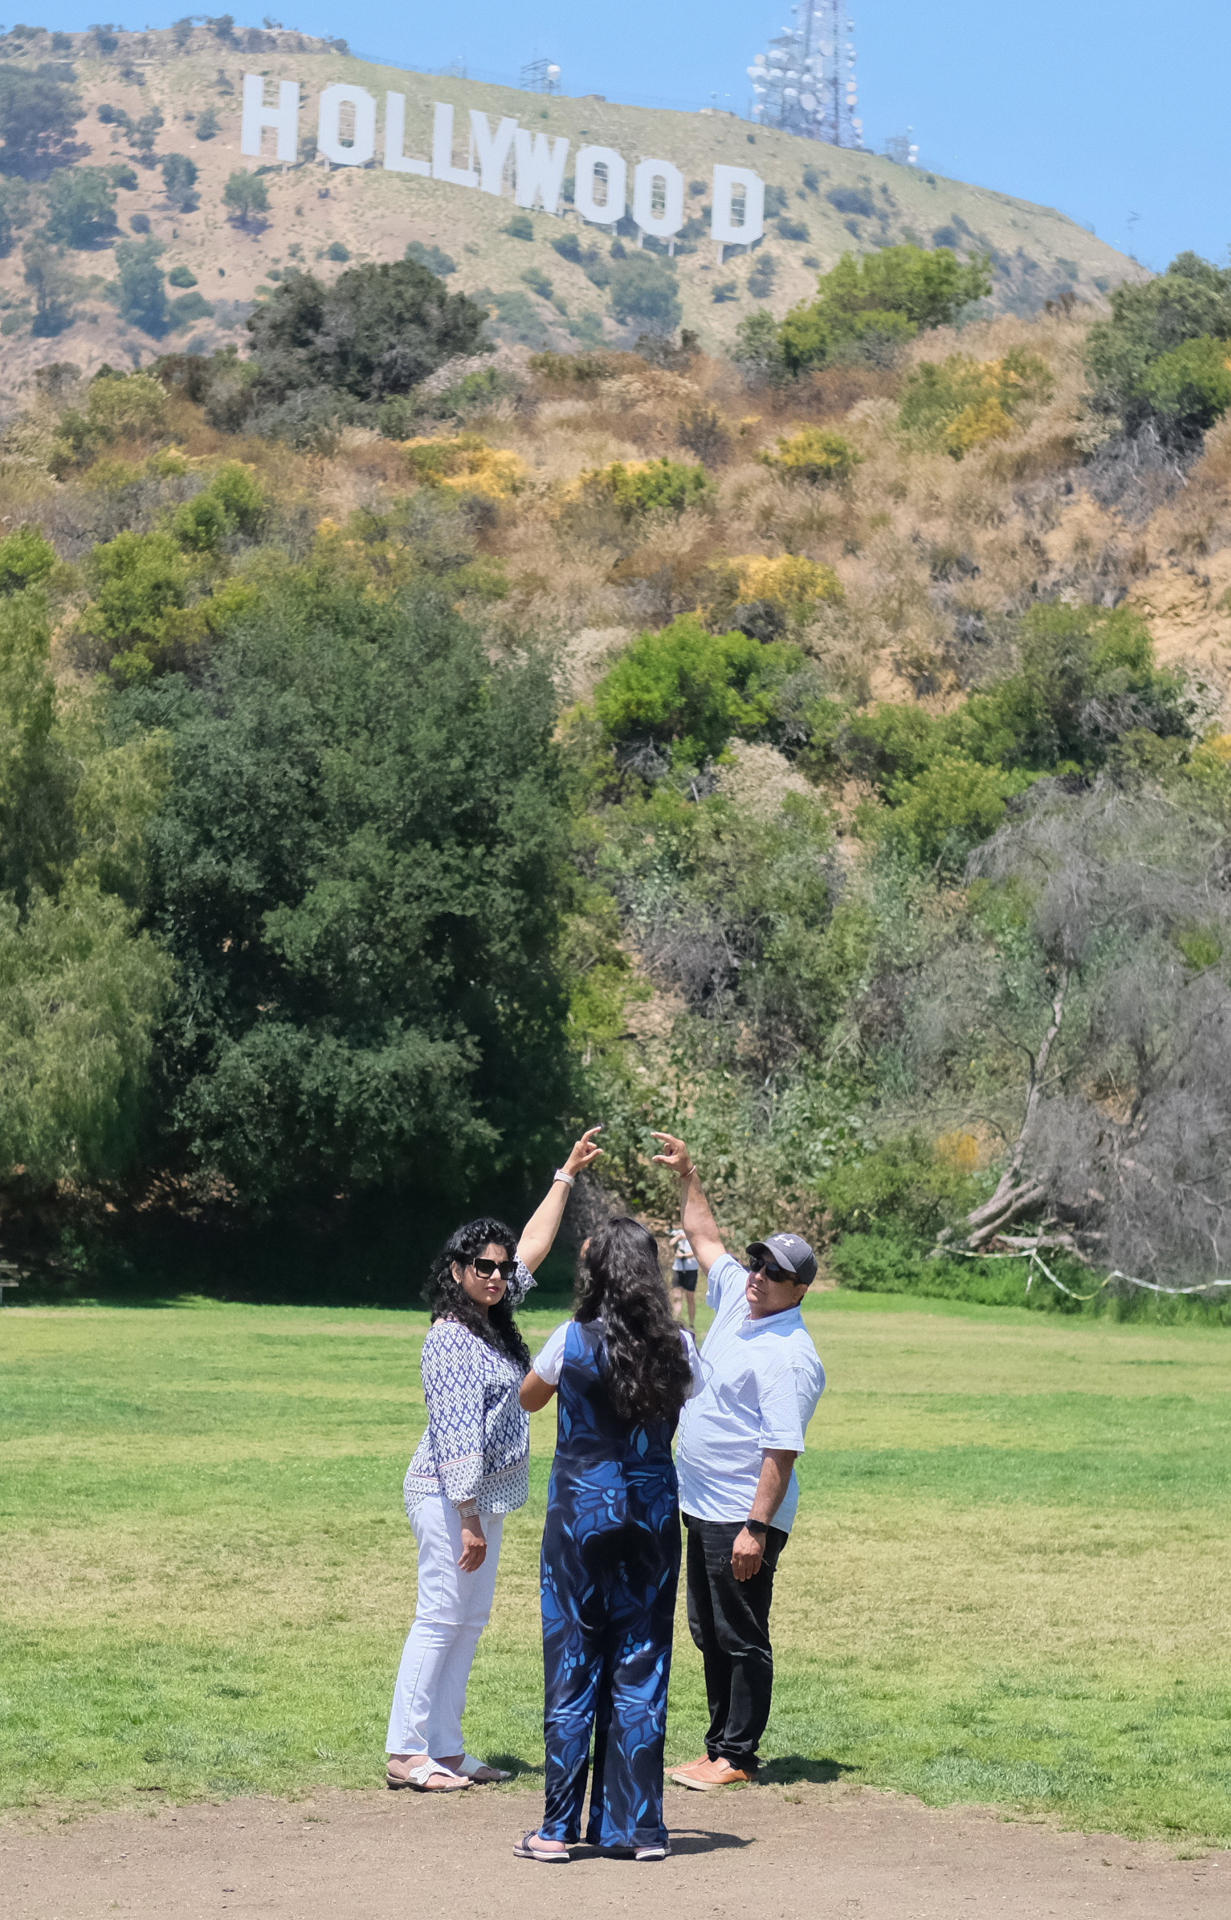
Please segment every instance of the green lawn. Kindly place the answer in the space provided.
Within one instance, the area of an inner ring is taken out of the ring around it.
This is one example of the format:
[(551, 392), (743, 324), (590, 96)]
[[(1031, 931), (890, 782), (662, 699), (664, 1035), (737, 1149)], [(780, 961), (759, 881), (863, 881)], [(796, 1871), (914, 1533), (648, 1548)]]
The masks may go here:
[[(1127, 1833), (1231, 1841), (1231, 1662), (1227, 1640), (1231, 1341), (1218, 1332), (1053, 1319), (1023, 1313), (830, 1293), (808, 1309), (832, 1381), (812, 1430), (799, 1526), (778, 1575), (778, 1698), (767, 1747), (780, 1777), (848, 1777), (942, 1801), (973, 1800)], [(416, 1365), (423, 1315), (199, 1305), (155, 1309), (4, 1309), (0, 1316), (0, 1787), (4, 1803), (114, 1802), (153, 1792), (179, 1798), (379, 1782), (388, 1694), (414, 1597), (414, 1555), (399, 1486), (423, 1416)], [(472, 1684), (471, 1747), (541, 1767), (536, 1551), (553, 1429), (550, 1414), (536, 1419), (532, 1504), (509, 1525), (495, 1613)], [(703, 1713), (698, 1658), (681, 1629), (668, 1751), (676, 1760), (699, 1752)], [(532, 1342), (562, 1315), (528, 1314)]]

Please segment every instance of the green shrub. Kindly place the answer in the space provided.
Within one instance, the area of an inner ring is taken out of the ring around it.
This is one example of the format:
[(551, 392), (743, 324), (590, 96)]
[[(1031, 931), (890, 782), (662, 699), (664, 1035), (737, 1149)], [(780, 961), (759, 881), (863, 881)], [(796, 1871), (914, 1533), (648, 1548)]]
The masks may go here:
[(237, 535), (252, 538), (259, 532), (267, 511), (266, 495), (249, 469), (240, 462), (232, 461), (221, 467), (207, 488), (177, 509), (170, 523), (176, 540), (193, 552), (215, 552), (225, 540)]
[(948, 874), (960, 873), (972, 849), (988, 837), (1002, 821), (1006, 800), (1029, 784), (1029, 775), (983, 764), (955, 751), (945, 752), (912, 779), (895, 782), (888, 792), (892, 811), (878, 824), (884, 841), (900, 849), (915, 863)]
[(1125, 283), (1112, 290), (1110, 319), (1097, 323), (1088, 333), (1085, 354), (1095, 409), (1118, 418), (1130, 434), (1152, 421), (1167, 439), (1182, 443), (1197, 437), (1231, 405), (1224, 366), (1231, 352), (1231, 268), (1217, 268), (1190, 252), (1175, 259), (1166, 272), (1140, 284)]
[(981, 363), (966, 355), (952, 355), (940, 364), (926, 363), (912, 370), (905, 383), (899, 414), (899, 427), (923, 444), (939, 447), (959, 459), (974, 447), (1007, 436), (1027, 409), (1048, 399), (1055, 387), (1050, 371), (1038, 356), (1016, 348), (999, 360)]
[(893, 362), (905, 342), (924, 330), (953, 323), (965, 308), (990, 292), (991, 276), (985, 260), (963, 263), (948, 249), (928, 250), (905, 244), (862, 257), (848, 252), (831, 271), (819, 277), (817, 298), (792, 308), (780, 328), (782, 351), (789, 371), (796, 373), (824, 365), (836, 357), (863, 359), (879, 364)]
[(801, 661), (797, 648), (780, 644), (765, 645), (739, 632), (713, 636), (695, 616), (684, 616), (662, 631), (641, 633), (595, 690), (595, 710), (609, 740), (616, 745), (629, 740), (646, 740), (674, 750), (682, 761), (696, 764), (719, 753), (733, 733), (749, 738), (764, 734), (773, 714), (776, 690)]
[(689, 507), (705, 507), (713, 503), (715, 488), (702, 466), (673, 461), (665, 457), (640, 463), (617, 462), (607, 467), (585, 473), (578, 484), (578, 497), (591, 504), (607, 504), (615, 508), (622, 519), (629, 521), (654, 511), (679, 514)]
[(534, 226), (529, 214), (519, 212), (511, 216), (501, 229), (503, 233), (518, 240), (534, 241)]
[(433, 274), (443, 278), (457, 272), (457, 264), (453, 257), (439, 247), (419, 241), (411, 241), (406, 247), (403, 258), (415, 261)]
[(1200, 336), (1161, 355), (1143, 372), (1139, 387), (1140, 396), (1171, 436), (1202, 433), (1219, 421), (1231, 405), (1231, 340)]
[(675, 271), (662, 256), (642, 250), (628, 255), (612, 266), (609, 287), (611, 311), (617, 322), (624, 325), (634, 325), (648, 332), (670, 333), (680, 326), (682, 315)]
[(898, 1233), (932, 1241), (943, 1228), (955, 1226), (976, 1203), (980, 1186), (975, 1176), (946, 1160), (923, 1134), (916, 1132), (887, 1142), (859, 1161), (838, 1166), (827, 1176), (823, 1197), (834, 1229), (841, 1233)]
[(106, 169), (93, 167), (77, 167), (56, 173), (48, 185), (48, 213), (45, 229), (48, 239), (75, 248), (88, 247), (111, 236), (116, 230), (115, 206), (117, 193)]
[(326, 248), (324, 257), (335, 262), (347, 262), (351, 257), (349, 248), (342, 242), (335, 240)]
[(172, 326), (181, 326), (191, 324), (198, 320), (210, 317), (215, 312), (214, 305), (203, 296), (198, 289), (180, 296), (170, 304), (169, 313)]
[(167, 275), (168, 284), (177, 288), (192, 288), (198, 286), (198, 279), (187, 265), (181, 264), (172, 268)]
[(149, 675), (188, 630), (186, 613), (194, 576), (178, 541), (167, 531), (144, 533), (126, 532), (93, 550), (87, 570), (94, 597), (80, 619), (78, 630), (89, 663), (108, 667), (119, 680), (139, 680)]
[(57, 558), (55, 550), (35, 527), (23, 526), (0, 540), (0, 594), (6, 595), (45, 581), (53, 570)]
[(163, 251), (161, 243), (151, 238), (139, 241), (124, 241), (117, 246), (115, 255), (118, 272), (118, 304), (121, 315), (128, 323), (157, 338), (167, 331), (171, 323), (163, 272), (158, 263)]
[(765, 450), (758, 456), (762, 463), (789, 478), (816, 484), (842, 484), (849, 481), (863, 457), (841, 434), (817, 427), (806, 427), (796, 434), (778, 439), (776, 450)]

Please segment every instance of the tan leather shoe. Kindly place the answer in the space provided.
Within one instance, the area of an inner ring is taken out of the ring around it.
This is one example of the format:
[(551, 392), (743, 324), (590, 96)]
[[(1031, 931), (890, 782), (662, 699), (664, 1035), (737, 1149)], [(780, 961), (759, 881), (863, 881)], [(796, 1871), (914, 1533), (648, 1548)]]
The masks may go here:
[(708, 1791), (723, 1787), (752, 1783), (756, 1777), (753, 1771), (735, 1767), (723, 1758), (713, 1761), (707, 1760), (704, 1764), (671, 1776), (678, 1783), (693, 1790)]
[(713, 1764), (707, 1755), (702, 1755), (699, 1759), (671, 1771), (668, 1777), (675, 1783), (690, 1787), (696, 1785), (696, 1778), (711, 1768)]

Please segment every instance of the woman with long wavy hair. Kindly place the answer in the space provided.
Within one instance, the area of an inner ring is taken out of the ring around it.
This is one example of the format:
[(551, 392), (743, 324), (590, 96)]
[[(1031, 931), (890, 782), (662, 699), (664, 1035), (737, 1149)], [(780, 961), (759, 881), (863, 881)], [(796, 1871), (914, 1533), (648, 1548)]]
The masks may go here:
[(398, 1672), (387, 1735), (388, 1786), (444, 1793), (508, 1777), (466, 1751), (461, 1726), (471, 1665), (492, 1605), (505, 1514), (522, 1506), (528, 1497), (529, 1424), (517, 1392), (530, 1358), (513, 1311), (534, 1284), (533, 1274), (553, 1244), (575, 1176), (601, 1153), (591, 1127), (574, 1146), (520, 1237), (498, 1220), (480, 1216), (453, 1232), (433, 1264), (425, 1291), (432, 1317), (420, 1361), (428, 1424), (405, 1478), (406, 1507), (419, 1549), (417, 1606)]
[(673, 1321), (654, 1236), (636, 1220), (621, 1216), (598, 1229), (584, 1247), (574, 1317), (551, 1335), (522, 1384), (521, 1404), (533, 1412), (558, 1393), (558, 1440), (549, 1489), (541, 1562), (545, 1695), (546, 1809), (538, 1831), (524, 1834), (514, 1853), (548, 1864), (568, 1860), (568, 1846), (579, 1841), (593, 1736), (593, 1776), (586, 1841), (609, 1852), (644, 1860), (664, 1858), (670, 1849), (662, 1815), (663, 1759), (674, 1611), (681, 1551), (677, 1485), (670, 1445), (683, 1404), (703, 1383), (695, 1344)]

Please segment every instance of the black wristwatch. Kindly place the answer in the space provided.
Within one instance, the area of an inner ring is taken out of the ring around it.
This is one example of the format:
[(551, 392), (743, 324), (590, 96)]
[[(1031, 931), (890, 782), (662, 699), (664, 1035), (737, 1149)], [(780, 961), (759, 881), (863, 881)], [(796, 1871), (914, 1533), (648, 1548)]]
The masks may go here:
[(762, 1541), (766, 1538), (768, 1530), (767, 1523), (752, 1519), (747, 1519), (744, 1524), (746, 1530)]

